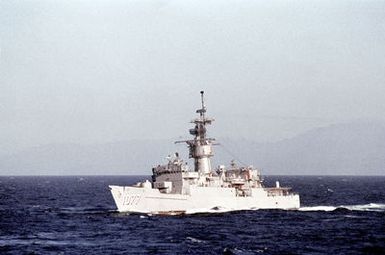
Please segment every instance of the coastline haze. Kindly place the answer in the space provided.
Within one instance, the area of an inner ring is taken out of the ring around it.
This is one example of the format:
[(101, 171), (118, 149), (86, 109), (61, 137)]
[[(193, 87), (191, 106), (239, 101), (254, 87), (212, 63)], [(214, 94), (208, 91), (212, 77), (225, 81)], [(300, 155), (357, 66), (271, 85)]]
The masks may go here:
[[(367, 1), (326, 1), (318, 2), (296, 1), (292, 2), (276, 1), (269, 2), (249, 1), (143, 1), (71, 1), (61, 2), (39, 1), (1, 1), (0, 9), (0, 155), (16, 155), (32, 147), (38, 148), (55, 144), (75, 144), (81, 147), (120, 141), (173, 139), (180, 137), (186, 138), (190, 120), (199, 106), (199, 90), (205, 90), (209, 115), (216, 119), (209, 132), (215, 137), (226, 137), (239, 141), (246, 140), (273, 143), (295, 137), (307, 131), (342, 123), (359, 123), (361, 135), (371, 133), (371, 154), (380, 153), (367, 158), (377, 158), (380, 168), (374, 174), (384, 174), (383, 146), (374, 141), (384, 138), (382, 131), (385, 108), (385, 2)], [(0, 174), (14, 174), (5, 169), (0, 169)], [(39, 169), (31, 170), (31, 174), (43, 174)], [(378, 125), (374, 134), (363, 130), (371, 130)], [(67, 173), (77, 175), (78, 168)], [(149, 173), (149, 169), (143, 169), (143, 174)], [(52, 168), (48, 173), (57, 174)], [(163, 156), (171, 152), (163, 150)], [(312, 174), (321, 174), (317, 169)]]

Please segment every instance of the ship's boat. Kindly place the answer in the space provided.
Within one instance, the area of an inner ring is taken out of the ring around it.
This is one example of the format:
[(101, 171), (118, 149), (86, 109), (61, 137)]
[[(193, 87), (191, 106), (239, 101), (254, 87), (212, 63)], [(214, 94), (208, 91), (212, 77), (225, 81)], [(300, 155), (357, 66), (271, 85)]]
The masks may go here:
[(189, 157), (193, 159), (194, 165), (193, 170), (180, 157), (178, 153), (168, 159), (167, 164), (155, 166), (152, 170), (152, 181), (146, 180), (131, 186), (120, 186), (110, 185), (111, 192), (119, 212), (131, 212), (155, 214), (173, 214), (222, 211), (260, 209), (296, 209), (300, 207), (300, 200), (299, 195), (291, 191), (290, 187), (281, 187), (277, 181), (275, 187), (264, 187), (260, 171), (252, 166), (237, 166), (233, 160), (228, 168), (222, 165), (212, 170), (210, 159), (214, 155), (212, 147), (216, 139), (206, 137), (207, 126), (215, 120), (207, 117), (203, 91), (201, 91), (201, 108), (196, 111), (200, 116), (193, 120), (194, 127), (188, 131), (193, 136), (193, 140), (179, 141), (175, 143), (187, 143), (189, 150)]

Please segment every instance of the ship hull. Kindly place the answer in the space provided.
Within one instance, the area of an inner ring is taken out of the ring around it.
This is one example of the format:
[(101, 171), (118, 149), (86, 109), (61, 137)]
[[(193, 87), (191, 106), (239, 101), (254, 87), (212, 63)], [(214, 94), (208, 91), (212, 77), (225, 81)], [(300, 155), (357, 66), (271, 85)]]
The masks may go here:
[(236, 188), (210, 187), (191, 187), (188, 194), (168, 194), (162, 193), (157, 189), (145, 187), (121, 186), (109, 186), (116, 205), (119, 212), (129, 212), (159, 214), (170, 214), (191, 213), (206, 212), (214, 210), (223, 210), (227, 211), (238, 210), (263, 209), (298, 209), (300, 206), (299, 194), (280, 195), (272, 196), (263, 188), (252, 188), (250, 196), (237, 196)]

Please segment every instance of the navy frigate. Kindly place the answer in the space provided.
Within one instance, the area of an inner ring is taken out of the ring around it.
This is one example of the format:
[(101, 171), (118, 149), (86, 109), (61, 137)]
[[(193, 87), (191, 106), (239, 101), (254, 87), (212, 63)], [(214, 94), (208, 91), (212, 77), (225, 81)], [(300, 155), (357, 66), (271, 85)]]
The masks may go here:
[(194, 165), (192, 170), (187, 163), (181, 159), (178, 153), (168, 159), (167, 164), (155, 166), (152, 170), (152, 179), (143, 181), (131, 186), (123, 186), (109, 185), (111, 192), (119, 212), (131, 212), (153, 214), (174, 214), (242, 210), (265, 209), (298, 209), (300, 205), (299, 195), (295, 193), (288, 187), (281, 187), (277, 180), (275, 187), (265, 187), (259, 170), (251, 166), (238, 166), (232, 161), (228, 167), (221, 165), (212, 170), (211, 159), (214, 155), (212, 147), (215, 143), (215, 139), (207, 137), (207, 127), (215, 120), (206, 116), (206, 109), (203, 90), (201, 92), (201, 108), (195, 112), (200, 115), (192, 121), (195, 127), (188, 131), (194, 137), (190, 140), (175, 142), (178, 143), (187, 143), (189, 150), (189, 157), (193, 159)]

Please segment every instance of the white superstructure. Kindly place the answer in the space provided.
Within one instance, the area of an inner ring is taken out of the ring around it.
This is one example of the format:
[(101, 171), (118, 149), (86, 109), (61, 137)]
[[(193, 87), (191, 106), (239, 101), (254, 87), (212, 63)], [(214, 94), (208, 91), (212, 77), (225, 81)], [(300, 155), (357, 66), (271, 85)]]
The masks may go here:
[(152, 169), (153, 173), (151, 182), (147, 180), (132, 186), (109, 186), (119, 212), (133, 212), (157, 214), (172, 214), (202, 212), (217, 210), (275, 209), (297, 209), (300, 205), (299, 195), (291, 192), (291, 188), (281, 187), (277, 181), (276, 187), (267, 188), (263, 186), (260, 171), (252, 167), (239, 167), (232, 161), (230, 167), (220, 166), (212, 170), (210, 159), (214, 154), (212, 148), (214, 139), (206, 137), (206, 126), (212, 123), (213, 119), (205, 117), (206, 109), (204, 104), (203, 91), (201, 91), (201, 98), (202, 106), (197, 111), (199, 118), (193, 120), (195, 127), (189, 130), (194, 137), (192, 140), (178, 141), (187, 143), (189, 148), (189, 156), (194, 159), (194, 169), (190, 170), (187, 164), (175, 153), (175, 157), (169, 157), (167, 165), (159, 165)]

